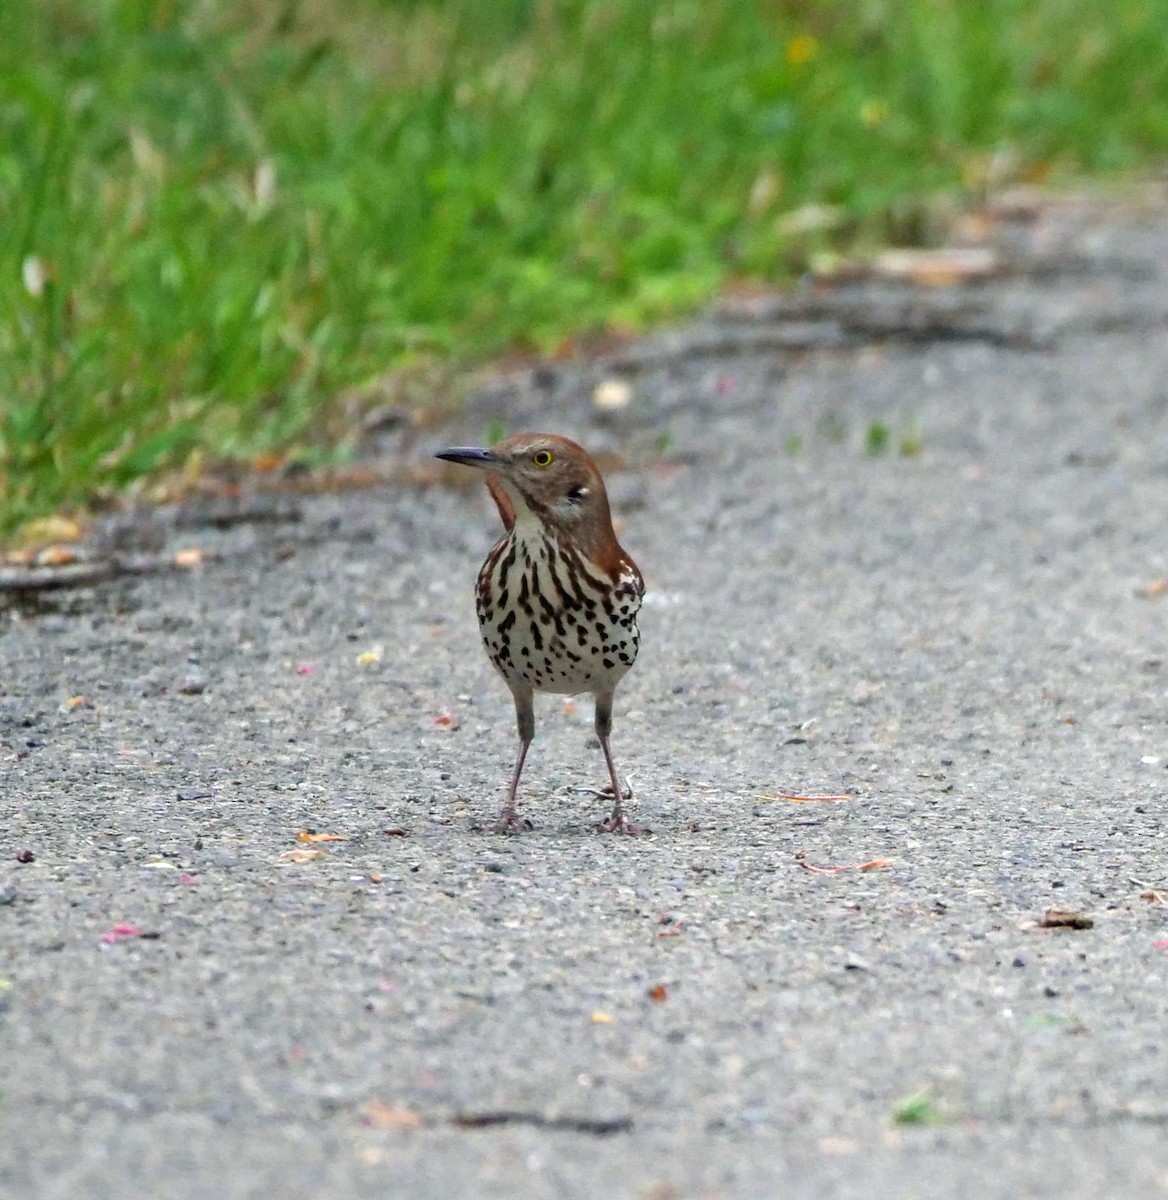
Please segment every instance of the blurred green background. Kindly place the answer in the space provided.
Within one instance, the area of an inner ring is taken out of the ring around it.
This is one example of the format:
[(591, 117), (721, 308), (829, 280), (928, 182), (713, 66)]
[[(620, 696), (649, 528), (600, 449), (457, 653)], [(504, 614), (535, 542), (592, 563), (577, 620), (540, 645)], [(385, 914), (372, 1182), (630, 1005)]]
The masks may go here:
[[(999, 179), (1062, 180), (1153, 165), (1168, 146), (1168, 0), (676, 0), (2, 0), (0, 25), (0, 533), (40, 513), (84, 503), (205, 457), (320, 462), (345, 456), (349, 431), (338, 396), (359, 396), (387, 373), (433, 362), (462, 365), (514, 346), (541, 349), (603, 329), (636, 329), (699, 305), (730, 278), (783, 279), (819, 251), (917, 239), (936, 196), (973, 204)], [(810, 236), (789, 217), (813, 204), (831, 207)]]

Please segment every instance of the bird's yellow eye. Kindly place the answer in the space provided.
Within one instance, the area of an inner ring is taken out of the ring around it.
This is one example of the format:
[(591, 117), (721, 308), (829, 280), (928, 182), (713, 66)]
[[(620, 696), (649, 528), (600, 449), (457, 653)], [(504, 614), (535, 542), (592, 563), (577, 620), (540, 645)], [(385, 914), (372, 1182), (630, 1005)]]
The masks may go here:
[(536, 452), (532, 458), (532, 462), (538, 467), (547, 467), (553, 462), (553, 456), (551, 452), (545, 449)]

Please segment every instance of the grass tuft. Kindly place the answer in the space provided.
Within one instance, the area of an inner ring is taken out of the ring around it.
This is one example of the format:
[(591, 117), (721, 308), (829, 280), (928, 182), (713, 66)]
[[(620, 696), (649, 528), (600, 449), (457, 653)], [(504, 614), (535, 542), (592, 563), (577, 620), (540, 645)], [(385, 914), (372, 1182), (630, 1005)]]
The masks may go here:
[(944, 1123), (945, 1117), (933, 1100), (930, 1092), (926, 1089), (902, 1100), (893, 1109), (892, 1118), (894, 1123), (904, 1125), (932, 1125)]
[(281, 455), (310, 463), (345, 451), (342, 395), (359, 396), (387, 372), (434, 360), (469, 361), (511, 347), (545, 348), (604, 329), (636, 330), (699, 305), (731, 276), (773, 280), (850, 244), (920, 236), (925, 198), (941, 193), (973, 201), (1003, 179), (1137, 168), (1168, 148), (1168, 0), (825, 0), (731, 0), (727, 3), (541, 0), (4, 0), (0, 23), (0, 528), (208, 456)]

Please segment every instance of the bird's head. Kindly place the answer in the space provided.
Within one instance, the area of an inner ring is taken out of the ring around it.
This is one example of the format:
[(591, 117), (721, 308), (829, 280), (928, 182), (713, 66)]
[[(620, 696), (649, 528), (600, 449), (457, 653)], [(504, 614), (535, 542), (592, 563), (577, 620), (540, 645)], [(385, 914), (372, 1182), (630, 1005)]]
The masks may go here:
[(460, 447), (443, 450), (436, 457), (488, 471), (487, 483), (507, 528), (532, 521), (565, 533), (595, 557), (609, 538), (615, 543), (606, 491), (598, 469), (583, 448), (573, 441), (553, 434), (525, 433), (512, 436), (489, 448)]

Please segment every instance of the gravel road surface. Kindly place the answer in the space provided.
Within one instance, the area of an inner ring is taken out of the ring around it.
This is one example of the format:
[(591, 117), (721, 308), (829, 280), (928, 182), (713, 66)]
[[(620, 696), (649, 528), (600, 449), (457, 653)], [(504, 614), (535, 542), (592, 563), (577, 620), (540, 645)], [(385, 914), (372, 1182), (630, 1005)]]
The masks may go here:
[[(8, 1200), (535, 1197), (735, 1200), (758, 1197), (1151, 1197), (1168, 1194), (1168, 824), (1168, 216), (1163, 208), (1065, 202), (1004, 213), (989, 242), (1002, 268), (992, 279), (925, 288), (881, 274), (778, 298), (736, 296), (696, 322), (586, 361), (525, 368), (482, 388), (446, 428), (387, 429), (375, 450), (421, 479), (432, 451), (500, 424), (577, 436), (606, 466), (622, 540), (647, 577), (641, 659), (618, 691), (614, 747), (647, 837), (598, 835), (604, 774), (587, 700), (543, 699), (521, 799), (533, 833), (492, 833), (514, 751), (512, 701), (479, 648), (471, 586), (498, 522), (482, 488), (408, 484), (340, 493), (222, 501), (109, 526), (95, 555), (199, 549), (203, 565), (0, 597), (0, 1187)], [(596, 385), (615, 380), (631, 388), (628, 404), (597, 407)]]

